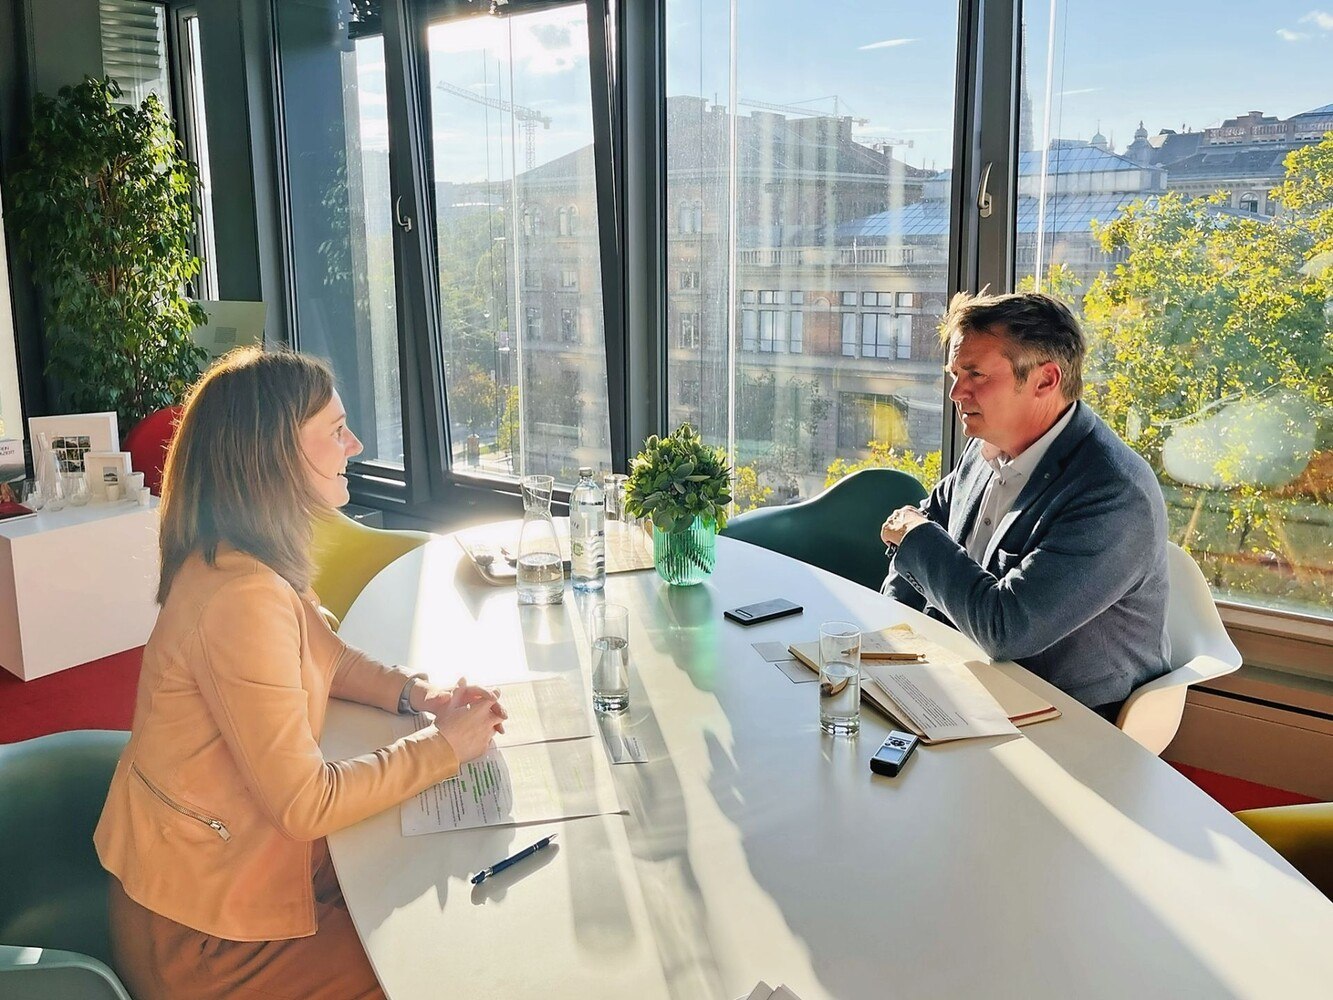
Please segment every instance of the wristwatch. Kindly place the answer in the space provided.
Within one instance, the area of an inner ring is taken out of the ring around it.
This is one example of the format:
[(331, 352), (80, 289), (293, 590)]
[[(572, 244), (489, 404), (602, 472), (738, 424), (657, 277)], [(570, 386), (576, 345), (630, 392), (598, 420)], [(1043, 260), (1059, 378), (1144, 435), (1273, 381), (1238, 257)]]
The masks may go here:
[(402, 715), (413, 714), (413, 710), (410, 703), (410, 697), (414, 680), (428, 680), (428, 675), (421, 673), (417, 673), (408, 678), (401, 692), (397, 707), (398, 714)]

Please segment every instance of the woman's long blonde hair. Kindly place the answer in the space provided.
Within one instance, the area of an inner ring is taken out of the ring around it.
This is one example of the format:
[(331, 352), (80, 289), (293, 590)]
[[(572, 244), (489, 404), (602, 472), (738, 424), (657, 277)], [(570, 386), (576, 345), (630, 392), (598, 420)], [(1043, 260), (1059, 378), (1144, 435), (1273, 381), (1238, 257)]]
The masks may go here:
[(302, 593), (310, 584), (311, 519), (327, 508), (311, 487), (299, 435), (301, 426), (328, 404), (334, 391), (333, 373), (324, 362), (292, 351), (265, 352), (255, 347), (233, 350), (213, 364), (190, 391), (164, 469), (160, 518), (160, 581), (156, 600), (164, 604), (178, 570), (191, 553), (198, 552), (213, 566), (220, 541), (258, 558)]

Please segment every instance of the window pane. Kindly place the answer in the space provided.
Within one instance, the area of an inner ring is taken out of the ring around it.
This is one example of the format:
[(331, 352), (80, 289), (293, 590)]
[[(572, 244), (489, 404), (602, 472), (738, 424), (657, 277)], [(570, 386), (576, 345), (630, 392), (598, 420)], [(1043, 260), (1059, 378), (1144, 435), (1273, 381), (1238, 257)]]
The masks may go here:
[(103, 74), (117, 81), (123, 91), (119, 104), (137, 107), (152, 93), (158, 97), (170, 117), (172, 110), (164, 5), (143, 0), (98, 0), (103, 70)]
[[(863, 342), (862, 311), (894, 308), (899, 293), (945, 299), (957, 5), (884, 5), (842, 0), (740, 0), (727, 4), (666, 0), (668, 218), (676, 218), (686, 205), (703, 205), (699, 231), (667, 233), (668, 271), (699, 273), (700, 347), (692, 353), (670, 352), (667, 378), (699, 380), (698, 396), (669, 392), (671, 424), (690, 420), (709, 441), (727, 446), (735, 466), (752, 468), (760, 488), (738, 499), (739, 508), (813, 495), (857, 461), (871, 459), (871, 441), (881, 441), (875, 464), (898, 460), (883, 453), (889, 447), (927, 453), (939, 451), (943, 414), (942, 357), (932, 336), (921, 338), (901, 356), (888, 316), (881, 331), (870, 313)], [(885, 420), (842, 418), (843, 401), (861, 397), (894, 398), (902, 403), (893, 441), (872, 436), (891, 427)]]
[(283, 95), (285, 148), (291, 210), (296, 336), (301, 349), (330, 359), (351, 425), (366, 447), (360, 459), (403, 465), (401, 403), (383, 41), (357, 20), (345, 18), (338, 0), (309, 3), (275, 5)]
[(428, 29), (441, 311), (441, 333), (455, 472), (502, 477), (544, 472), (572, 484), (580, 465), (609, 469), (610, 453), (597, 208), (594, 175), (586, 10), (580, 4), (500, 18), (484, 16), (439, 21)]
[(186, 38), (184, 61), (184, 101), (190, 157), (198, 166), (198, 184), (199, 218), (197, 224), (197, 247), (202, 266), (197, 280), (200, 298), (216, 300), (218, 296), (216, 242), (214, 232), (211, 173), (208, 151), (208, 133), (204, 98), (200, 28), (198, 15), (191, 14), (183, 18)]
[[(1324, 44), (1313, 14), (1277, 15), (1277, 30), (1246, 38), (1202, 0), (1163, 6), (1139, 0), (1093, 7), (1045, 1), (1025, 5), (1028, 52), (1022, 116), (1017, 286), (1038, 287), (1070, 302), (1090, 339), (1085, 398), (1156, 470), (1168, 509), (1170, 537), (1192, 552), (1219, 598), (1333, 617), (1333, 395), (1328, 344), (1333, 313), (1333, 265), (1327, 252), (1333, 234), (1326, 208), (1333, 198), (1333, 108), (1317, 51)], [(1143, 89), (1115, 69), (1106, 39), (1133, 35), (1142, 65), (1171, 65), (1172, 86)], [(1046, 60), (1052, 23), (1056, 42)]]

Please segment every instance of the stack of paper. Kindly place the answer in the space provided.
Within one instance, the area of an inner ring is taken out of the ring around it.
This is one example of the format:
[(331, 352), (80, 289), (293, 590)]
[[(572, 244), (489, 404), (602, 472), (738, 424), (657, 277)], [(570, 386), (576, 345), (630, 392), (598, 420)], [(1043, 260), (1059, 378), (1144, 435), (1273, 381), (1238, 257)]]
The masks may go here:
[[(862, 634), (862, 697), (927, 743), (1015, 733), (1017, 727), (1059, 717), (1058, 709), (991, 664), (966, 660), (919, 635), (906, 624)], [(818, 670), (818, 642), (790, 646), (791, 654), (812, 670)]]
[(761, 981), (755, 987), (743, 1000), (800, 1000), (797, 996), (789, 987), (782, 985), (775, 989)]

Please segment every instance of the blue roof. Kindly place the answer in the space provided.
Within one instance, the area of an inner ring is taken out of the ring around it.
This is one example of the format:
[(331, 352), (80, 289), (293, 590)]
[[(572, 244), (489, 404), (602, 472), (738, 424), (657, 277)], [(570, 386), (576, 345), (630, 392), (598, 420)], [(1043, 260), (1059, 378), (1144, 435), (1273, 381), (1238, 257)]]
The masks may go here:
[[(1074, 147), (1058, 146), (1047, 151), (1047, 171), (1052, 174), (1089, 173), (1145, 169), (1141, 165), (1122, 156), (1091, 146), (1078, 146)], [(1038, 150), (1020, 153), (1019, 175), (1040, 173), (1043, 153)]]
[(1333, 115), (1333, 104), (1328, 104), (1321, 107), (1310, 110), (1293, 116), (1294, 120), (1308, 117), (1323, 117)]
[[(891, 237), (947, 236), (949, 223), (948, 203), (941, 200), (929, 200), (893, 209), (839, 226), (835, 233), (839, 241), (855, 239), (885, 239)], [(1047, 234), (1088, 233), (1093, 219), (1105, 223), (1115, 220), (1129, 205), (1146, 198), (1143, 194), (1057, 194), (1047, 196), (1044, 230)], [(1017, 232), (1021, 234), (1037, 233), (1039, 199), (1021, 195), (1018, 202)]]

